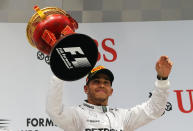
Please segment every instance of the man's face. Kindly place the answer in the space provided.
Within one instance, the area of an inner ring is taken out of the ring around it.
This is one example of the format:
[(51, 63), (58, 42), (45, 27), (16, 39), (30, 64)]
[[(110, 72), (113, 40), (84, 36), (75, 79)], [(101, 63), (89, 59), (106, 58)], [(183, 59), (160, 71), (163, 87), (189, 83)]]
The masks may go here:
[(94, 79), (89, 81), (88, 85), (85, 85), (84, 90), (88, 97), (88, 99), (92, 99), (93, 101), (102, 102), (107, 101), (109, 96), (111, 96), (113, 92), (113, 90), (111, 86), (111, 81), (110, 81), (108, 76), (102, 73), (100, 73), (96, 75)]

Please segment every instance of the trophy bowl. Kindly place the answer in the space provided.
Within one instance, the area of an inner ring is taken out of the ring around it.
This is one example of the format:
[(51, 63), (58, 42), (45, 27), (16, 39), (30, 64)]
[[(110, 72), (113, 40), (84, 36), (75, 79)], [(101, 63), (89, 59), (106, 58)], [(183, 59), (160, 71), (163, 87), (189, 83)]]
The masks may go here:
[[(63, 10), (59, 8), (55, 7), (48, 7), (41, 9), (40, 10), (38, 6), (34, 6), (34, 9), (36, 12), (31, 18), (29, 21), (26, 29), (26, 33), (28, 41), (31, 45), (32, 46), (36, 48), (42, 52), (48, 55), (49, 55), (51, 50), (53, 46), (53, 44), (51, 45), (48, 43), (43, 39), (42, 38), (43, 33), (46, 33), (43, 31), (47, 30), (51, 33), (47, 35), (49, 35), (52, 34), (55, 38), (56, 40), (60, 38), (61, 32), (67, 27), (71, 30), (73, 30), (70, 32), (74, 32), (78, 27), (78, 23), (68, 14)], [(68, 33), (67, 31), (66, 35)]]

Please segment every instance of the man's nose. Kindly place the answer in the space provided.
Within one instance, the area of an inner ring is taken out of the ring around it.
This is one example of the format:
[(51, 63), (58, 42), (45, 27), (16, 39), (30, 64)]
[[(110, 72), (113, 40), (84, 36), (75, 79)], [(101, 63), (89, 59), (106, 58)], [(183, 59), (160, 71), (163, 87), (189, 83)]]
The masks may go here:
[(104, 82), (100, 81), (100, 86), (99, 84), (100, 88), (104, 88), (105, 86)]

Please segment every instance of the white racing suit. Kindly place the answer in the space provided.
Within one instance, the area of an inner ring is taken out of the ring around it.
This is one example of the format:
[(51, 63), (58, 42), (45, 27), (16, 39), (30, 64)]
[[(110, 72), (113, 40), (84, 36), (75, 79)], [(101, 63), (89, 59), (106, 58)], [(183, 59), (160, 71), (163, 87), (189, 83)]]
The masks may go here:
[(134, 129), (138, 128), (161, 116), (165, 109), (167, 101), (169, 85), (169, 80), (157, 80), (155, 83), (155, 88), (153, 92), (152, 96), (148, 101), (129, 109), (110, 108), (109, 106), (98, 106), (87, 103), (86, 101), (81, 105), (73, 107), (63, 106), (62, 102), (64, 81), (59, 79), (54, 76), (51, 83), (51, 87), (48, 92), (46, 107), (46, 110), (50, 117), (57, 126), (61, 128), (65, 131), (134, 131)]

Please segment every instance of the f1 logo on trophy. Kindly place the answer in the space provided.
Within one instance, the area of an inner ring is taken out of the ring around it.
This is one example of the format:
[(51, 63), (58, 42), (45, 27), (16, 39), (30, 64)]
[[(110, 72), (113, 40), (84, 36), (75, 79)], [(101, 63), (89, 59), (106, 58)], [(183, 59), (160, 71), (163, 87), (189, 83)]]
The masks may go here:
[(68, 14), (64, 10), (54, 7), (48, 7), (41, 9), (37, 6), (34, 6), (34, 9), (36, 12), (31, 18), (28, 23), (26, 31), (28, 40), (31, 45), (36, 48), (41, 52), (49, 56), (50, 58), (50, 66), (53, 73), (59, 78), (63, 80), (70, 81), (77, 80), (83, 77), (88, 74), (96, 64), (98, 56), (98, 49), (95, 42), (92, 38), (85, 34), (75, 33), (75, 30), (78, 29), (78, 24), (75, 19), (74, 19)]

